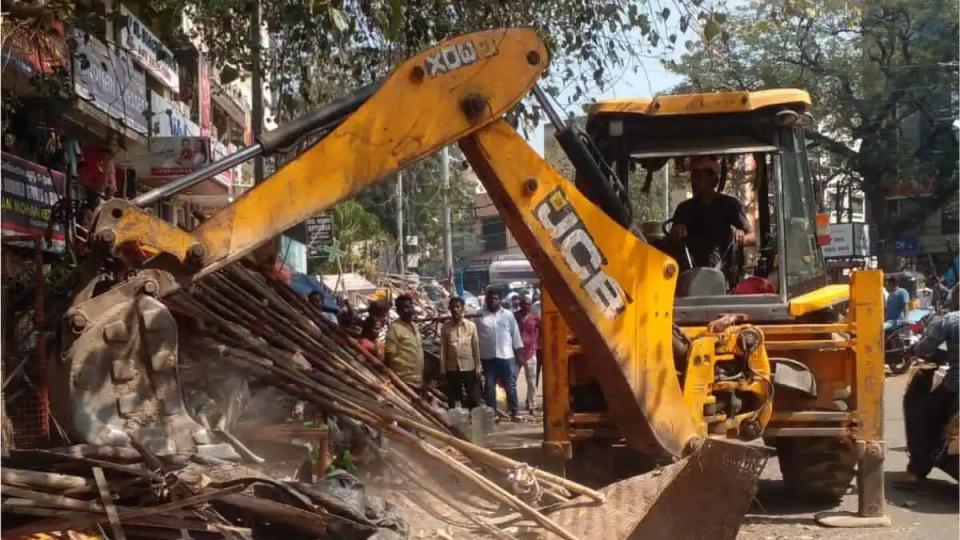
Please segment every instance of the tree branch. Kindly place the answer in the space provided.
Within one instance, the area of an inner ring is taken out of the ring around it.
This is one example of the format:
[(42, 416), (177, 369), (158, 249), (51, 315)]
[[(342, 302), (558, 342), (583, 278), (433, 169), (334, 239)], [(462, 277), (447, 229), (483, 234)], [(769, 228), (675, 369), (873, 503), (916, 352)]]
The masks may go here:
[(844, 143), (833, 138), (811, 129), (806, 132), (809, 139), (819, 144), (825, 149), (835, 155), (843, 159), (852, 160), (859, 158), (859, 153)]

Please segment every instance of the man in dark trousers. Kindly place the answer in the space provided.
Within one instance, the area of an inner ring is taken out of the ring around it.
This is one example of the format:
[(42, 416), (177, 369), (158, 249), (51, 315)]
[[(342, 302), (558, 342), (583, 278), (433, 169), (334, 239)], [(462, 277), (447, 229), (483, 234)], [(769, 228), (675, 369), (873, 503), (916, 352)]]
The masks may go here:
[(518, 417), (518, 401), (517, 397), (515, 360), (519, 355), (523, 347), (518, 324), (512, 312), (501, 307), (500, 296), (496, 290), (490, 289), (486, 292), (485, 305), (476, 323), (478, 333), (479, 349), (484, 374), (485, 396), (486, 405), (496, 410), (496, 384), (498, 379), (505, 381), (506, 391), (511, 418), (516, 421)]
[(452, 318), (441, 326), (440, 337), (440, 360), (445, 372), (448, 405), (452, 408), (458, 403), (469, 409), (476, 407), (480, 400), (479, 378), (480, 368), (480, 357), (477, 330), (474, 323), (464, 318), (464, 301), (458, 297), (451, 297), (448, 306)]

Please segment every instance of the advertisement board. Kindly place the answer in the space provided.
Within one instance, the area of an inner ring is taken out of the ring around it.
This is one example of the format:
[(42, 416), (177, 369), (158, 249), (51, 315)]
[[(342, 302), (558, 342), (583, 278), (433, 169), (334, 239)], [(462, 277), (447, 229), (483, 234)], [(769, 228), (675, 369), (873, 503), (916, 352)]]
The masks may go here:
[(122, 52), (111, 49), (94, 37), (74, 30), (72, 34), (77, 43), (77, 48), (73, 56), (74, 83), (75, 91), (80, 98), (96, 107), (111, 117), (122, 122), (129, 128), (142, 135), (146, 135), (148, 128), (146, 115), (148, 108), (144, 75), (133, 67), (130, 57)]
[(210, 162), (211, 151), (209, 138), (203, 137), (152, 137), (148, 144), (148, 163), (149, 177), (177, 177), (191, 172), (196, 169), (206, 165)]
[[(63, 187), (63, 175), (55, 171), (50, 171), (45, 167), (3, 152), (0, 156), (2, 163), (2, 204), (0, 208), (0, 226), (3, 236), (18, 235), (41, 235), (45, 234), (52, 207), (60, 198)], [(64, 233), (62, 226), (58, 225), (53, 228), (51, 251), (63, 251)]]
[(121, 4), (119, 8), (119, 12), (123, 21), (119, 27), (119, 37), (120, 45), (132, 55), (135, 60), (163, 84), (175, 92), (179, 92), (179, 67), (171, 50), (164, 44), (148, 29), (146, 25)]
[(151, 118), (150, 127), (152, 136), (171, 137), (197, 136), (201, 135), (199, 126), (189, 119), (189, 109), (184, 105), (170, 101), (150, 89), (150, 104)]
[(822, 251), (824, 258), (844, 258), (865, 257), (869, 256), (869, 226), (864, 223), (835, 223), (829, 225), (829, 234), (830, 240), (828, 244), (822, 246)]

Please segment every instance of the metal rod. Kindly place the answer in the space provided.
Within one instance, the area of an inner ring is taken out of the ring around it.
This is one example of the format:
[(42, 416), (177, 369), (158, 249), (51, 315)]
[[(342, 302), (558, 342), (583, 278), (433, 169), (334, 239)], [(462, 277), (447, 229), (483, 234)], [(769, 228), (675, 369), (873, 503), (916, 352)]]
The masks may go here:
[(224, 171), (247, 161), (263, 153), (263, 147), (258, 143), (239, 151), (179, 178), (167, 184), (147, 192), (133, 199), (132, 203), (140, 207), (152, 205), (193, 186)]
[(533, 88), (533, 93), (548, 117), (549, 120), (557, 132), (561, 131), (566, 128), (565, 124), (556, 110), (552, 106), (543, 90), (542, 90), (537, 83)]

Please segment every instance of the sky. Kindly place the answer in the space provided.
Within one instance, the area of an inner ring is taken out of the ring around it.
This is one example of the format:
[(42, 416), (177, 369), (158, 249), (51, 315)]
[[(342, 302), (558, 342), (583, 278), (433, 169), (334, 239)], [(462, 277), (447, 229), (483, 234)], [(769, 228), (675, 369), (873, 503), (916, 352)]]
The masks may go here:
[[(694, 40), (701, 39), (692, 27), (686, 34), (681, 34), (673, 51), (665, 50), (662, 45), (658, 50), (634, 59), (639, 69), (625, 68), (618, 80), (612, 85), (602, 90), (596, 89), (590, 91), (579, 106), (572, 106), (563, 111), (562, 117), (566, 117), (567, 113), (572, 113), (578, 116), (584, 114), (582, 105), (592, 101), (613, 98), (638, 97), (650, 97), (669, 90), (684, 81), (682, 77), (671, 72), (661, 65), (664, 60), (678, 60), (686, 50), (682, 43), (688, 39)], [(715, 10), (721, 12), (728, 12), (749, 5), (751, 0), (712, 0), (700, 5), (706, 11)], [(543, 127), (542, 123), (530, 136), (528, 142), (542, 155), (543, 153)], [(667, 23), (672, 31), (676, 31), (677, 20), (674, 16)], [(561, 95), (561, 102), (566, 103), (570, 100)], [(663, 5), (669, 5), (668, 1)]]
[[(682, 77), (667, 70), (661, 63), (660, 58), (652, 58), (644, 57), (638, 59), (639, 68), (635, 74), (631, 69), (626, 69), (617, 81), (611, 86), (603, 90), (593, 90), (582, 102), (579, 106), (571, 107), (562, 112), (561, 116), (566, 118), (566, 113), (572, 113), (578, 116), (584, 113), (582, 105), (591, 101), (613, 98), (638, 97), (648, 97), (667, 91), (683, 81)], [(542, 124), (531, 134), (529, 142), (542, 156), (544, 143), (543, 138), (543, 126), (546, 124)], [(671, 54), (663, 53), (662, 60), (678, 59), (681, 51)], [(561, 102), (569, 101), (561, 97)]]

